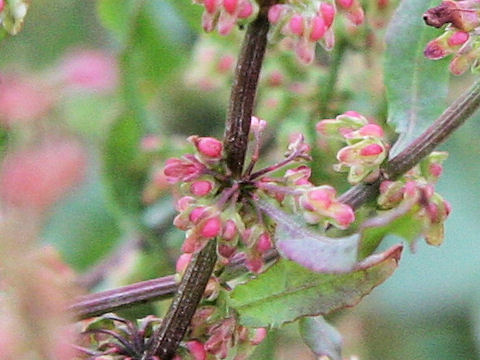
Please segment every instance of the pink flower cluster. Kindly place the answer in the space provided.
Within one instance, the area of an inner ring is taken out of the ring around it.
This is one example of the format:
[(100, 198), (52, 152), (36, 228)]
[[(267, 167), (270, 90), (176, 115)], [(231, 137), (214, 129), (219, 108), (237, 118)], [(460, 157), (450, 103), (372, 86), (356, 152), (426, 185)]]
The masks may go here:
[(451, 73), (458, 75), (462, 74), (470, 68), (475, 71), (479, 71), (480, 46), (477, 40), (480, 27), (480, 2), (471, 0), (465, 1), (455, 1), (449, 0), (442, 2), (439, 6), (430, 9), (425, 13), (424, 18), (427, 24), (436, 27), (440, 27), (448, 23), (444, 33), (427, 44), (424, 53), (426, 57), (433, 60), (437, 60), (453, 54), (455, 54), (449, 66)]
[(226, 359), (230, 350), (235, 346), (237, 350), (235, 359), (247, 359), (249, 354), (253, 351), (254, 347), (262, 342), (267, 334), (266, 328), (249, 329), (238, 324), (235, 318), (222, 316), (218, 314), (219, 310), (212, 306), (204, 306), (197, 309), (196, 313), (193, 318), (191, 328), (191, 336), (192, 340), (186, 342), (185, 346), (180, 349), (174, 360), (190, 359), (197, 360), (204, 360), (212, 358), (219, 359)]
[(231, 31), (238, 21), (247, 19), (253, 15), (256, 11), (256, 4), (250, 0), (194, 0), (195, 3), (203, 5), (205, 9), (202, 19), (202, 25), (205, 31), (210, 32), (217, 28), (220, 35), (228, 35)]
[(386, 158), (388, 153), (388, 146), (384, 140), (384, 133), (382, 128), (376, 124), (368, 123), (367, 119), (361, 115), (353, 111), (349, 111), (332, 119), (321, 120), (316, 127), (318, 132), (324, 136), (337, 138), (346, 142), (347, 146), (339, 150), (337, 154), (337, 159), (340, 163), (335, 165), (334, 169), (337, 171), (348, 171), (348, 181), (352, 184), (356, 184), (362, 181), (374, 181), (378, 176), (379, 167)]
[(291, 0), (281, 4), (276, 4), (269, 9), (268, 17), (270, 22), (274, 26), (271, 37), (275, 39), (283, 38), (289, 42), (295, 51), (298, 58), (301, 62), (308, 64), (313, 61), (315, 53), (315, 46), (318, 41), (325, 49), (329, 50), (333, 48), (335, 40), (332, 26), (337, 12), (337, 7), (346, 14), (347, 18), (355, 25), (361, 24), (364, 19), (364, 12), (358, 0), (335, 0), (337, 2), (316, 0), (310, 1), (295, 1)]
[(444, 222), (452, 210), (448, 202), (435, 192), (435, 185), (442, 172), (442, 162), (447, 158), (447, 153), (443, 152), (433, 152), (417, 166), (408, 172), (400, 179), (396, 181), (382, 181), (380, 188), (380, 195), (377, 201), (381, 209), (391, 209), (399, 206), (402, 204), (408, 205), (409, 213), (421, 222), (421, 233), (425, 236), (427, 243), (438, 246), (443, 242), (444, 232)]

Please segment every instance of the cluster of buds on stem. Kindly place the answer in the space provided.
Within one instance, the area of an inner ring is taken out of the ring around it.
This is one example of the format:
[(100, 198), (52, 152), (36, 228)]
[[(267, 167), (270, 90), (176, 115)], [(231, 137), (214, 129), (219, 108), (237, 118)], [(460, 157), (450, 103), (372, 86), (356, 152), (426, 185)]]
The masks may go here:
[(221, 35), (228, 35), (236, 24), (240, 21), (250, 18), (253, 14), (257, 12), (257, 7), (256, 3), (250, 0), (194, 0), (194, 2), (201, 5), (205, 8), (202, 19), (202, 25), (205, 31), (210, 32), (216, 28)]
[(443, 242), (444, 234), (444, 222), (448, 216), (451, 210), (449, 203), (445, 200), (439, 194), (435, 192), (435, 185), (442, 172), (442, 163), (447, 157), (447, 153), (443, 152), (433, 152), (418, 165), (412, 169), (396, 181), (383, 181), (380, 186), (380, 195), (377, 201), (380, 209), (390, 209), (398, 207), (402, 204), (408, 205), (409, 215), (413, 216), (420, 224), (420, 232), (425, 238), (428, 244), (439, 246)]
[(450, 70), (453, 74), (460, 75), (470, 68), (475, 72), (479, 70), (480, 46), (478, 35), (480, 28), (480, 2), (475, 0), (467, 0), (459, 1), (447, 0), (442, 2), (439, 6), (429, 9), (424, 16), (424, 20), (428, 25), (439, 28), (446, 24), (444, 33), (427, 44), (424, 53), (427, 58), (434, 60), (441, 59), (449, 55), (455, 54), (449, 66)]
[(254, 172), (254, 167), (259, 158), (261, 135), (266, 125), (265, 121), (252, 116), (251, 133), (255, 143), (251, 161), (241, 178), (233, 180), (222, 157), (222, 143), (215, 138), (193, 136), (188, 139), (197, 148), (195, 153), (167, 160), (164, 171), (167, 181), (180, 184), (179, 195), (176, 206), (179, 213), (174, 221), (175, 226), (187, 232), (182, 249), (184, 253), (191, 254), (203, 248), (209, 239), (217, 238), (217, 251), (226, 265), (234, 255), (241, 253), (246, 259), (246, 265), (253, 272), (261, 272), (264, 264), (264, 254), (274, 246), (273, 239), (274, 222), (255, 205), (258, 198), (271, 199), (288, 211), (296, 212), (300, 209), (309, 223), (329, 223), (342, 228), (348, 227), (354, 219), (354, 213), (349, 206), (339, 203), (334, 189), (328, 186), (315, 187), (309, 180), (311, 169), (304, 165), (287, 170), (283, 176), (275, 177), (268, 175), (286, 166), (310, 159), (310, 146), (305, 143), (302, 134), (292, 137), (284, 159), (275, 164)]
[(334, 39), (333, 24), (337, 11), (336, 4), (340, 10), (345, 12), (347, 16), (356, 26), (363, 22), (364, 16), (363, 10), (358, 0), (337, 0), (336, 3), (332, 1), (322, 1), (318, 0), (310, 1), (289, 0), (282, 4), (276, 4), (269, 9), (268, 18), (273, 27), (271, 38), (276, 41), (281, 38), (295, 50), (297, 56), (300, 61), (307, 64), (313, 61), (315, 53), (315, 46), (318, 41), (325, 49), (329, 50), (333, 48), (335, 40)]
[(368, 123), (367, 119), (361, 115), (353, 111), (349, 111), (332, 119), (321, 120), (316, 127), (320, 135), (345, 141), (347, 145), (338, 151), (337, 156), (338, 164), (334, 165), (335, 171), (348, 171), (348, 181), (352, 184), (356, 184), (362, 181), (370, 182), (376, 180), (379, 175), (379, 168), (383, 161), (387, 158), (388, 150), (388, 144), (385, 143), (383, 129), (379, 126), (372, 123)]

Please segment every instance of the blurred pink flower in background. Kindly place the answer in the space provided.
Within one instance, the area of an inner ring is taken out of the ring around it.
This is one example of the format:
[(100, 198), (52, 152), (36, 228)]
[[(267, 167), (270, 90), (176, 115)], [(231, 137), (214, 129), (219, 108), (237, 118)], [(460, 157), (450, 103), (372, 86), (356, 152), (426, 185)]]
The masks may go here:
[(118, 67), (115, 58), (111, 55), (99, 50), (75, 50), (66, 56), (60, 66), (60, 75), (66, 86), (79, 89), (104, 92), (113, 90), (117, 86), (118, 80)]
[(24, 209), (31, 209), (40, 211), (45, 210), (54, 203), (82, 178), (86, 167), (86, 154), (84, 149), (78, 142), (64, 139), (47, 141), (35, 147), (23, 150), (16, 150), (6, 155), (0, 170), (0, 195), (3, 204), (9, 207), (16, 207)]
[(0, 123), (6, 126), (12, 125), (17, 122), (26, 122), (36, 120), (44, 116), (54, 104), (54, 95), (46, 85), (36, 80), (23, 78), (17, 75), (9, 74), (0, 74)]

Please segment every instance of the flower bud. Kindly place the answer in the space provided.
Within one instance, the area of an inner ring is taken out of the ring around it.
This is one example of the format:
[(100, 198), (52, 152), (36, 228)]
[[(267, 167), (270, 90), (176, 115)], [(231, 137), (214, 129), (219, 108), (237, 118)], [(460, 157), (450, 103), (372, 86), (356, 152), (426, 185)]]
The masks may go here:
[(239, 19), (246, 19), (250, 17), (253, 13), (254, 12), (254, 8), (252, 4), (249, 0), (244, 0), (244, 1), (240, 3), (239, 7), (238, 16)]
[(204, 346), (205, 345), (200, 342), (196, 340), (191, 341), (187, 342), (186, 346), (193, 358), (193, 360), (206, 360), (207, 356), (207, 354)]
[(211, 181), (205, 180), (200, 180), (193, 182), (190, 186), (190, 191), (193, 195), (198, 196), (204, 196), (211, 192), (213, 188), (213, 184)]
[(164, 169), (164, 173), (169, 183), (176, 183), (182, 181), (189, 181), (194, 179), (202, 174), (205, 169), (205, 166), (197, 161), (193, 156), (186, 155), (182, 158), (171, 158), (166, 161), (166, 164)]
[(202, 226), (200, 232), (201, 236), (208, 239), (209, 238), (213, 238), (217, 236), (221, 233), (222, 229), (222, 223), (220, 217), (216, 216), (205, 221), (205, 222)]
[(284, 5), (279, 4), (275, 4), (269, 8), (268, 15), (269, 22), (272, 24), (276, 24), (279, 21), (283, 14), (285, 9)]
[(363, 156), (375, 156), (381, 154), (384, 150), (384, 148), (378, 144), (371, 144), (364, 147), (360, 150), (360, 155)]
[(257, 345), (259, 344), (264, 340), (267, 335), (267, 329), (265, 328), (258, 328), (254, 330), (254, 335), (252, 339), (251, 340), (251, 344), (253, 345)]
[(326, 25), (324, 20), (323, 17), (319, 16), (315, 16), (312, 20), (311, 26), (310, 39), (310, 40), (314, 42), (320, 40), (324, 35), (326, 31)]
[(227, 12), (233, 15), (236, 12), (238, 4), (238, 0), (223, 0), (223, 6)]
[(298, 35), (298, 36), (302, 36), (304, 29), (304, 20), (302, 16), (297, 14), (293, 16), (292, 16), (289, 22), (289, 28), (292, 33)]
[(323, 17), (325, 22), (325, 25), (328, 29), (332, 25), (335, 17), (335, 7), (331, 4), (326, 2), (322, 2), (320, 6), (320, 11)]
[(181, 274), (181, 272), (182, 274), (188, 265), (191, 259), (192, 255), (191, 253), (183, 253), (178, 259), (176, 263), (176, 272)]
[(202, 155), (208, 158), (220, 159), (222, 155), (223, 145), (219, 140), (212, 137), (205, 137), (191, 136), (187, 139), (194, 144), (198, 152)]
[(257, 241), (256, 248), (260, 253), (264, 253), (265, 251), (270, 250), (273, 246), (272, 241), (270, 236), (267, 232), (263, 232), (265, 233), (262, 233)]

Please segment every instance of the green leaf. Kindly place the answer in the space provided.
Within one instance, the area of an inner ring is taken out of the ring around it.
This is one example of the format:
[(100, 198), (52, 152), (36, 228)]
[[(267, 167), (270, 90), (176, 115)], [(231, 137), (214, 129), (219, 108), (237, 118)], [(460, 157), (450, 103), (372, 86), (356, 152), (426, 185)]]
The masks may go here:
[(301, 319), (299, 325), (300, 333), (305, 343), (306, 343), (316, 356), (328, 356), (329, 359), (334, 360), (342, 360), (342, 337), (338, 330), (331, 325), (321, 316), (315, 317), (307, 317)]
[(404, 0), (400, 5), (387, 29), (386, 41), (387, 46), (384, 72), (388, 104), (388, 122), (394, 126), (399, 134), (399, 138), (391, 150), (391, 156), (396, 155), (431, 124), (444, 110), (448, 87), (448, 70), (447, 65), (448, 59), (433, 61), (424, 57), (423, 52), (427, 42), (433, 39), (443, 31), (426, 26), (423, 22), (422, 15), (428, 8), (438, 5), (438, 0)]
[(117, 119), (110, 130), (105, 144), (103, 161), (104, 165), (104, 176), (107, 184), (110, 197), (121, 214), (129, 216), (134, 216), (133, 220), (139, 221), (140, 210), (142, 210), (141, 198), (146, 178), (146, 172), (140, 157), (140, 142), (142, 134), (142, 125), (135, 117), (128, 115), (123, 115)]
[(396, 246), (384, 253), (377, 263), (369, 263), (368, 267), (346, 274), (321, 274), (310, 271), (294, 262), (282, 259), (263, 274), (243, 285), (237, 286), (231, 294), (230, 305), (238, 311), (240, 323), (245, 326), (254, 327), (278, 326), (305, 316), (324, 315), (338, 309), (355, 305), (375, 287), (388, 278), (395, 270), (402, 251), (402, 246)]
[(99, 0), (97, 3), (97, 12), (102, 25), (109, 30), (120, 43), (125, 43), (128, 38), (131, 26), (131, 19), (134, 15), (140, 5), (141, 1), (139, 0)]

